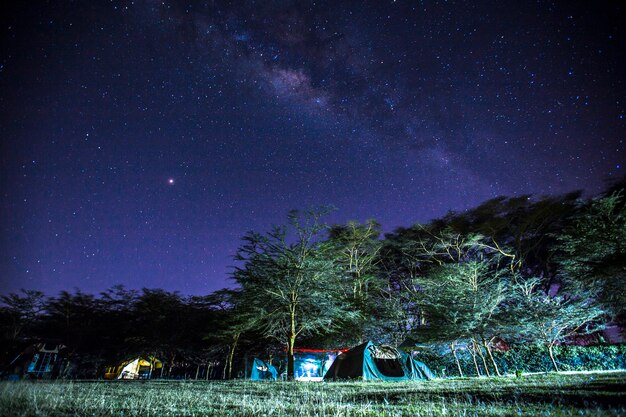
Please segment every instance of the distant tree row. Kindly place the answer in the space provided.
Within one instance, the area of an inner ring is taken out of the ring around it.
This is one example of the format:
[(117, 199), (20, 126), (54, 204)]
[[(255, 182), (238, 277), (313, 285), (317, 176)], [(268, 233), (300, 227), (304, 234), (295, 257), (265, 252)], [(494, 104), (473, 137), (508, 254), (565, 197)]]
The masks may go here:
[(294, 347), (338, 348), (351, 346), (369, 339), (397, 345), (408, 340), (448, 346), (462, 376), (463, 371), (456, 354), (459, 347), (470, 352), (476, 375), (501, 374), (493, 350), (522, 343), (543, 346), (555, 370), (559, 370), (553, 347), (578, 336), (595, 334), (609, 323), (624, 324), (626, 300), (626, 218), (623, 180), (596, 198), (582, 199), (579, 193), (537, 198), (531, 196), (497, 197), (461, 214), (452, 212), (429, 223), (399, 229), (382, 237), (380, 225), (375, 221), (328, 226), (322, 221), (331, 208), (325, 207), (290, 213), (286, 223), (263, 233), (253, 232), (246, 234), (236, 255), (237, 265), (233, 273), (234, 289), (223, 289), (207, 296), (187, 297), (157, 289), (136, 291), (116, 286), (97, 297), (77, 291), (50, 297), (32, 290), (0, 297), (4, 361), (13, 347), (31, 339), (61, 339), (75, 354), (75, 363), (88, 363), (86, 374), (97, 374), (105, 363), (112, 363), (124, 355), (147, 354), (163, 358), (166, 377), (174, 367), (218, 364), (221, 378), (237, 376), (243, 355), (287, 356), (287, 375), (294, 375)]

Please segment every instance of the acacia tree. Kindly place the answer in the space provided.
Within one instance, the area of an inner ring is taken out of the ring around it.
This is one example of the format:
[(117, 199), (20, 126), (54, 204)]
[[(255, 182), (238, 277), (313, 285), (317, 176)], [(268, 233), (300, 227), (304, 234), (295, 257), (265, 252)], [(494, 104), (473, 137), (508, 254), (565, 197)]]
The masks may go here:
[(461, 284), (461, 281), (452, 282), (450, 278), (456, 277), (458, 272), (454, 266), (442, 266), (431, 273), (422, 277), (412, 293), (413, 299), (428, 316), (428, 325), (417, 329), (416, 333), (421, 340), (435, 342), (447, 342), (457, 365), (459, 375), (463, 377), (463, 371), (457, 353), (458, 341), (468, 336), (464, 325), (469, 314), (465, 301), (462, 297), (462, 292), (457, 284)]
[(316, 238), (327, 227), (319, 220), (329, 210), (324, 208), (303, 213), (295, 211), (289, 213), (287, 225), (275, 228), (266, 234), (250, 232), (243, 238), (244, 243), (237, 252), (236, 260), (243, 262), (243, 266), (236, 269), (233, 278), (242, 290), (242, 298), (238, 301), (245, 304), (252, 310), (258, 319), (258, 324), (268, 336), (274, 337), (285, 344), (287, 352), (287, 375), (291, 380), (294, 376), (294, 347), (298, 338), (309, 335), (332, 330), (342, 321), (353, 316), (338, 290), (337, 279), (338, 271), (333, 261), (321, 256)]
[(520, 340), (543, 345), (547, 352), (555, 371), (559, 372), (554, 350), (554, 346), (573, 336), (589, 334), (602, 329), (604, 325), (597, 321), (605, 313), (591, 297), (590, 293), (577, 289), (562, 288), (560, 295), (552, 295), (543, 288), (540, 278), (519, 278), (513, 289), (513, 304), (507, 311), (509, 318), (509, 335)]
[(492, 353), (493, 344), (500, 334), (499, 316), (506, 297), (506, 284), (513, 272), (515, 257), (506, 252), (494, 241), (477, 234), (464, 236), (447, 229), (434, 235), (426, 230), (431, 238), (419, 240), (419, 244), (425, 256), (421, 262), (432, 264), (420, 275), (416, 276), (411, 286), (406, 288), (413, 294), (415, 302), (421, 305), (429, 326), (438, 331), (441, 338), (447, 339), (461, 375), (462, 370), (456, 354), (456, 346), (460, 340), (470, 340), (476, 373), (480, 375), (479, 367), (474, 352), (481, 357), (487, 376), (490, 372), (482, 349), (484, 348), (496, 374), (500, 375), (498, 367)]
[(354, 334), (359, 344), (363, 342), (367, 327), (375, 316), (385, 316), (386, 298), (383, 297), (384, 283), (379, 274), (378, 266), (381, 243), (378, 238), (380, 234), (380, 226), (375, 220), (368, 220), (365, 224), (350, 221), (345, 225), (335, 225), (330, 229), (329, 238), (324, 244), (328, 254), (338, 265), (344, 282), (344, 296), (351, 305), (352, 310), (359, 313), (355, 322), (351, 323), (350, 327), (354, 329)]
[[(489, 264), (483, 260), (472, 260), (459, 264), (445, 264), (434, 269), (428, 274), (420, 279), (419, 283), (421, 290), (416, 294), (421, 302), (428, 317), (429, 326), (441, 337), (447, 339), (458, 366), (460, 374), (463, 374), (456, 354), (456, 347), (461, 340), (469, 340), (475, 353), (478, 349), (485, 349), (495, 371), (499, 375), (499, 371), (491, 352), (491, 343), (499, 331), (497, 319), (498, 313), (505, 296), (505, 288), (499, 274), (489, 270)], [(479, 354), (482, 359), (485, 370), (489, 376), (488, 366), (481, 350)], [(479, 375), (478, 364), (474, 364)]]
[(568, 225), (575, 210), (577, 202), (580, 196), (580, 191), (557, 196), (543, 196), (535, 199), (530, 195), (524, 195), (512, 197), (501, 196), (484, 202), (477, 207), (461, 213), (450, 213), (438, 222), (444, 227), (448, 227), (464, 235), (476, 233), (491, 237), (501, 244), (506, 246), (511, 254), (515, 255), (515, 267), (537, 276), (542, 275), (550, 279), (553, 272), (550, 249), (555, 243), (554, 234)]

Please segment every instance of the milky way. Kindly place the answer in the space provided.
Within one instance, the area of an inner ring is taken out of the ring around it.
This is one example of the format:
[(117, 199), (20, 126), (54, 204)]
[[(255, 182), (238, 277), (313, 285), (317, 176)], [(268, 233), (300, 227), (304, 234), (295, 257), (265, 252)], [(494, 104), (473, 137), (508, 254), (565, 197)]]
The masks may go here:
[(52, 293), (76, 287), (94, 293), (121, 282), (130, 288), (157, 287), (200, 295), (227, 285), (227, 278), (240, 237), (248, 230), (262, 231), (284, 220), (288, 210), (333, 203), (337, 208), (328, 221), (377, 219), (386, 231), (471, 207), (497, 195), (554, 194), (582, 188), (589, 195), (602, 189), (606, 181), (623, 175), (626, 101), (624, 7), (617, 2), (596, 2), (577, 5), (566, 2), (442, 2), (397, 0), (356, 2), (261, 1), (257, 2), (110, 1), (53, 2), (3, 9), (0, 84), (2, 140), (2, 238), (0, 294), (28, 287)]

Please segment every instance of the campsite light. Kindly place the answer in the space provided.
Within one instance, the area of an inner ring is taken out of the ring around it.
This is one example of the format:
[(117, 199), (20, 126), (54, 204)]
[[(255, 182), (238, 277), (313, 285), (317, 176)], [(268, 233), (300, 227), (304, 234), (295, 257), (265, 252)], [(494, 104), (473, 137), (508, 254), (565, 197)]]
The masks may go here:
[(317, 373), (318, 365), (316, 360), (311, 358), (306, 358), (301, 367), (302, 369), (308, 373)]

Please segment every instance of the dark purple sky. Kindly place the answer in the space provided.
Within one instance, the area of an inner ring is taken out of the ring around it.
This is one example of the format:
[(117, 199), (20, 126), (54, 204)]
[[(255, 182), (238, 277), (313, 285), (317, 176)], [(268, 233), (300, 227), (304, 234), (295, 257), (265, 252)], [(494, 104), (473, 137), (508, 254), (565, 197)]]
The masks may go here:
[(0, 294), (29, 287), (54, 294), (63, 288), (97, 292), (120, 282), (131, 288), (160, 287), (188, 294), (204, 294), (224, 286), (241, 236), (248, 230), (263, 231), (284, 220), (288, 210), (329, 203), (339, 208), (328, 221), (378, 219), (386, 231), (466, 208), (498, 195), (559, 193), (580, 188), (595, 194), (609, 177), (623, 176), (626, 101), (625, 14), (620, 2), (571, 2), (499, 1), (495, 2), (387, 1), (250, 1), (244, 2), (206, 1), (88, 1), (16, 2), (1, 12), (0, 125), (2, 132)]

